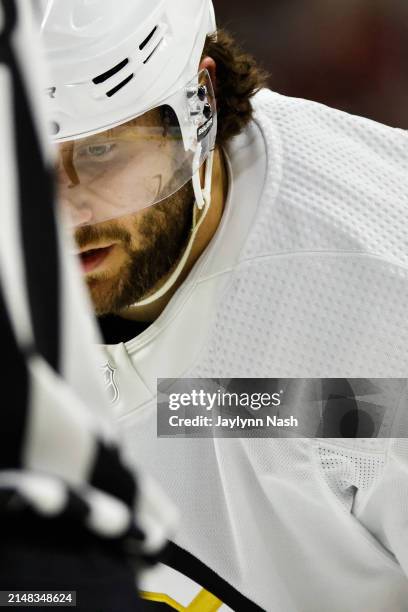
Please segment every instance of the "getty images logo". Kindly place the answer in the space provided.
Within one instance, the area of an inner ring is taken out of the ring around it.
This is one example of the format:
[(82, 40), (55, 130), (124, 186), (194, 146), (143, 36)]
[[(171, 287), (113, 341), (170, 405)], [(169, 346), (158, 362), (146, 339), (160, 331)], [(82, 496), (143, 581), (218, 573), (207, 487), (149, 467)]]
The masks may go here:
[(182, 393), (169, 393), (169, 409), (175, 411), (181, 408), (192, 407), (198, 407), (210, 411), (216, 408), (225, 408), (223, 407), (236, 408), (240, 407), (257, 411), (263, 408), (277, 407), (281, 405), (281, 397), (283, 390), (274, 393), (262, 392), (253, 392), (249, 393), (244, 391), (232, 392), (220, 389), (214, 392), (209, 392), (202, 389), (192, 389), (191, 391)]

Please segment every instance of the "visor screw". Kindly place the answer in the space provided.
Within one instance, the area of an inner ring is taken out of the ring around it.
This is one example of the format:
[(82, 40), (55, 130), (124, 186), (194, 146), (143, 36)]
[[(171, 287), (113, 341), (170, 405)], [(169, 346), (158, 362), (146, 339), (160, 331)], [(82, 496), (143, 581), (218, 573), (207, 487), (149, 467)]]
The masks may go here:
[(209, 103), (206, 103), (204, 106), (203, 110), (203, 114), (206, 119), (209, 119), (212, 115), (212, 109)]
[(50, 131), (51, 135), (55, 135), (59, 133), (60, 131), (60, 125), (56, 122), (51, 122), (50, 127)]
[(200, 85), (197, 92), (197, 95), (200, 101), (204, 101), (206, 99), (207, 95), (207, 87), (203, 85)]
[(196, 87), (192, 87), (188, 89), (187, 90), (187, 98), (190, 99), (197, 95), (198, 92)]

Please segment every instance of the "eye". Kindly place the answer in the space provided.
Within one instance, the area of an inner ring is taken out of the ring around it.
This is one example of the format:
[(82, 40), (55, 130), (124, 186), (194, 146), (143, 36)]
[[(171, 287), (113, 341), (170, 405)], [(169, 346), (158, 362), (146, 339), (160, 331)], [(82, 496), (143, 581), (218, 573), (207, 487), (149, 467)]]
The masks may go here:
[(106, 161), (112, 158), (112, 155), (116, 147), (115, 143), (97, 143), (97, 144), (82, 146), (78, 153), (78, 157), (90, 161)]
[(95, 145), (91, 145), (87, 147), (87, 152), (89, 156), (94, 157), (103, 157), (103, 156), (108, 154), (113, 150), (115, 145), (111, 144), (99, 144)]

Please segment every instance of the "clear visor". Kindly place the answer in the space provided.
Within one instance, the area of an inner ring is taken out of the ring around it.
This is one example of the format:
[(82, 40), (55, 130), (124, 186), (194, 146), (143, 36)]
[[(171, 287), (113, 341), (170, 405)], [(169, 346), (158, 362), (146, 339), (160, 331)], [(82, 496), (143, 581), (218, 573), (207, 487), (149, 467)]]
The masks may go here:
[(204, 69), (187, 86), (164, 101), (162, 105), (122, 124), (91, 136), (64, 142), (58, 144), (58, 180), (59, 200), (71, 226), (93, 224), (134, 213), (168, 198), (186, 184), (199, 169), (215, 146), (216, 126), (216, 110), (214, 94), (209, 74)]

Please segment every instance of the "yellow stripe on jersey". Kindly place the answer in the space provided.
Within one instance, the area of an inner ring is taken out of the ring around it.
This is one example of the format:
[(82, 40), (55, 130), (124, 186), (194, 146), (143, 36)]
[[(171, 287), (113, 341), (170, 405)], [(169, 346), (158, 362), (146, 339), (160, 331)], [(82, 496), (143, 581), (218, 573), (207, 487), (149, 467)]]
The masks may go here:
[(160, 603), (165, 603), (178, 612), (216, 612), (221, 606), (223, 602), (209, 592), (204, 589), (202, 589), (190, 604), (185, 607), (177, 602), (169, 596), (163, 593), (156, 593), (141, 591), (140, 594), (143, 599)]
[(186, 609), (190, 612), (216, 612), (221, 606), (223, 602), (216, 597), (212, 594), (204, 589), (202, 589), (199, 593)]
[(169, 606), (175, 610), (179, 612), (183, 612), (187, 609), (185, 607), (179, 604), (173, 599), (169, 596), (163, 593), (155, 593), (140, 591), (140, 595), (143, 599), (160, 603), (165, 603)]

